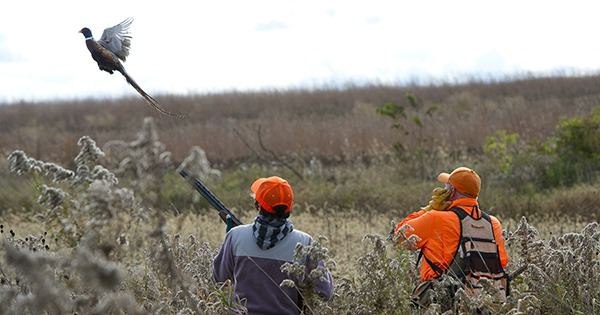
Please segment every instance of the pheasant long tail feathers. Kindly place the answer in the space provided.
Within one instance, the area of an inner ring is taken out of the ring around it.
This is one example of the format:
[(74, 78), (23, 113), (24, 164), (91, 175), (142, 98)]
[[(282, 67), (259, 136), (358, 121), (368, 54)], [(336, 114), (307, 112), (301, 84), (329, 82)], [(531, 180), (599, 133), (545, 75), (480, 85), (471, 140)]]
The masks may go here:
[(124, 76), (129, 84), (137, 90), (140, 95), (144, 97), (144, 98), (147, 102), (149, 104), (155, 109), (163, 114), (174, 117), (180, 118), (180, 119), (184, 117), (181, 113), (170, 112), (162, 108), (156, 100), (148, 94), (128, 75), (126, 71), (122, 71), (123, 76)]
[(130, 37), (129, 28), (132, 22), (131, 17), (112, 27), (105, 29), (100, 40), (96, 41), (93, 40), (91, 31), (86, 26), (80, 31), (84, 36), (86, 40), (86, 45), (93, 58), (98, 64), (100, 70), (106, 71), (111, 74), (115, 71), (119, 71), (126, 79), (129, 84), (135, 88), (142, 97), (156, 110), (165, 115), (180, 118), (184, 117), (181, 113), (170, 112), (162, 108), (156, 100), (145, 92), (127, 73), (119, 60), (125, 60), (129, 53), (131, 35)]

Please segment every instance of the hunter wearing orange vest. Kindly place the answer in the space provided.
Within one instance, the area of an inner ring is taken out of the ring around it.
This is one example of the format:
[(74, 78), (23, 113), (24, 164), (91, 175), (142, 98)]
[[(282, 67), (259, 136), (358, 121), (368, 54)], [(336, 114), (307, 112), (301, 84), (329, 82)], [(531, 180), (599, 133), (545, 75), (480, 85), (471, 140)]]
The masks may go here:
[[(460, 279), (471, 288), (476, 287), (476, 283), (469, 283), (484, 277), (494, 280), (506, 280), (506, 275), (504, 271), (508, 263), (508, 258), (505, 247), (501, 224), (498, 219), (481, 211), (477, 200), (481, 187), (481, 181), (479, 175), (473, 170), (466, 167), (460, 167), (449, 173), (442, 173), (438, 175), (438, 181), (445, 184), (445, 188), (435, 188), (429, 205), (418, 211), (410, 214), (396, 225), (393, 234), (395, 240), (410, 250), (420, 250), (420, 281), (425, 282), (437, 278), (444, 274), (449, 274)], [(500, 285), (502, 289), (507, 289), (505, 283)]]

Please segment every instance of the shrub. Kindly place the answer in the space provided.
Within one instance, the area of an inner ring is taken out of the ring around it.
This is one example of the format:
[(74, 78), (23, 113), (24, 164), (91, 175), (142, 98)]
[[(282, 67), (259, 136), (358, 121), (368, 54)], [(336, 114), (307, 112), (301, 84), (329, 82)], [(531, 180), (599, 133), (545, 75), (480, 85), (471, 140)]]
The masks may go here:
[(546, 172), (545, 175), (550, 183), (558, 185), (571, 185), (578, 182), (590, 182), (596, 179), (600, 170), (600, 107), (596, 107), (589, 116), (569, 118), (561, 120), (556, 129), (554, 152), (556, 160)]
[(600, 106), (589, 115), (561, 120), (555, 129), (554, 135), (546, 139), (526, 142), (520, 139), (520, 135), (516, 133), (511, 133), (505, 130), (500, 130), (486, 138), (484, 149), (485, 157), (484, 170), (493, 179), (497, 180), (502, 187), (512, 192), (529, 193), (539, 190), (546, 190), (561, 186), (569, 186), (579, 183), (592, 183), (597, 180), (600, 172)]

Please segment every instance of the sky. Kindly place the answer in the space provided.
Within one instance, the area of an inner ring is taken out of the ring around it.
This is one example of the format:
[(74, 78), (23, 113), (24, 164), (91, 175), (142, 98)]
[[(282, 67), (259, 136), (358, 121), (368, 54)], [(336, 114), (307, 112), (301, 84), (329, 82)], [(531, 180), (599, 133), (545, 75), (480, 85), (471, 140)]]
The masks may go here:
[(119, 73), (111, 74), (100, 71), (88, 52), (80, 28), (89, 27), (97, 40), (105, 29), (129, 17), (135, 18), (130, 30), (133, 37), (130, 55), (124, 65), (130, 75), (151, 95), (208, 93), (228, 91), (310, 88), (357, 83), (399, 84), (416, 81), (425, 82), (454, 81), (469, 77), (509, 76), (523, 73), (548, 74), (564, 71), (579, 73), (596, 73), (600, 68), (600, 2), (572, 0), (568, 1), (460, 1), (377, 1), (249, 0), (145, 1), (104, 0), (96, 2), (56, 0), (51, 1), (5, 0), (0, 7), (0, 102), (32, 101), (94, 97), (116, 97), (137, 95)]

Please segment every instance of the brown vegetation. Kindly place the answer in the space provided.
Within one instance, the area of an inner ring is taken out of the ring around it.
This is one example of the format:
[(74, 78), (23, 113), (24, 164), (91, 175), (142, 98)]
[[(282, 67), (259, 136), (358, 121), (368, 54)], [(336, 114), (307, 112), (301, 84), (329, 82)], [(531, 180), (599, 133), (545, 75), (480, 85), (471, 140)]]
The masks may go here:
[[(216, 215), (175, 172), (176, 167), (195, 144), (205, 149), (210, 161), (220, 164), (221, 172), (209, 165), (200, 149), (186, 162), (211, 176), (205, 178), (211, 189), (247, 223), (254, 217), (247, 187), (256, 177), (275, 174), (292, 179), (297, 202), (292, 217), (296, 227), (316, 236), (318, 249), (335, 275), (336, 296), (329, 303), (307, 297), (307, 306), (316, 314), (372, 314), (409, 313), (408, 298), (416, 283), (415, 254), (387, 246), (384, 240), (392, 221), (426, 204), (435, 183), (431, 174), (458, 164), (476, 165), (485, 181), (479, 204), (502, 220), (510, 257), (509, 271), (528, 265), (526, 271), (515, 279), (512, 294), (506, 303), (499, 305), (495, 291), (487, 287), (481, 295), (467, 296), (461, 288), (451, 302), (445, 293), (447, 277), (435, 289), (429, 314), (440, 314), (448, 308), (458, 314), (472, 314), (478, 309), (497, 314), (599, 313), (599, 257), (598, 192), (597, 179), (599, 108), (589, 114), (600, 102), (600, 77), (531, 79), (493, 84), (473, 83), (459, 86), (415, 87), (353, 87), (341, 90), (234, 93), (184, 97), (165, 96), (160, 99), (173, 110), (189, 113), (185, 120), (142, 118), (155, 113), (138, 99), (72, 101), (58, 104), (16, 104), (0, 107), (0, 153), (11, 156), (0, 160), (0, 285), (0, 313), (171, 314), (233, 313), (244, 309), (232, 296), (231, 283), (215, 284), (211, 276), (212, 258), (225, 232)], [(376, 114), (376, 108), (387, 102), (406, 105), (408, 91), (428, 107), (436, 104), (442, 109), (417, 124), (405, 118), (394, 120)], [(291, 162), (304, 179), (259, 147), (256, 131), (260, 124), (265, 145)], [(591, 174), (572, 177), (570, 184), (561, 179), (572, 170)], [(390, 127), (391, 123), (404, 123), (410, 136)], [(398, 141), (408, 150), (390, 155)], [(549, 182), (534, 182), (541, 173)], [(561, 117), (581, 116), (559, 123)], [(537, 231), (521, 214), (538, 227)], [(539, 148), (534, 140), (545, 142)]]
[(156, 98), (171, 110), (185, 113), (187, 118), (180, 120), (159, 116), (139, 98), (103, 100), (94, 99), (12, 104), (0, 107), (0, 153), (6, 154), (16, 149), (21, 149), (38, 158), (71, 164), (70, 157), (77, 152), (76, 141), (81, 135), (89, 135), (100, 143), (134, 133), (140, 126), (142, 117), (155, 116), (162, 140), (178, 161), (184, 158), (192, 146), (197, 145), (206, 149), (210, 160), (221, 165), (253, 157), (253, 153), (233, 129), (238, 131), (252, 147), (258, 148), (256, 131), (258, 125), (262, 126), (262, 137), (266, 146), (279, 154), (309, 159), (313, 156), (332, 161), (366, 155), (387, 150), (399, 140), (410, 146), (413, 139), (400, 139), (397, 133), (389, 128), (391, 122), (375, 113), (375, 108), (386, 102), (406, 103), (405, 94), (411, 91), (426, 104), (437, 104), (441, 110), (429, 123), (426, 133), (437, 140), (435, 145), (461, 149), (481, 148), (485, 137), (500, 129), (516, 132), (529, 139), (547, 136), (552, 132), (559, 118), (587, 114), (593, 106), (600, 104), (600, 76), (571, 78), (532, 78), (500, 83), (472, 83), (461, 85), (449, 85), (400, 87), (376, 85), (361, 87), (351, 86), (341, 89), (240, 92), (185, 96), (164, 95)]

